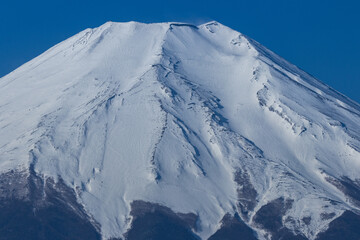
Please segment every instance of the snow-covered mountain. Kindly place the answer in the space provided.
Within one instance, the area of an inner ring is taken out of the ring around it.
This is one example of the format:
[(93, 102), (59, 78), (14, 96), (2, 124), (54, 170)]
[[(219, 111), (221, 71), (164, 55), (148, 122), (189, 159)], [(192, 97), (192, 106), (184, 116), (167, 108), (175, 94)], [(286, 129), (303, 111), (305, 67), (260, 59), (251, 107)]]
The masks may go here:
[[(20, 219), (26, 216), (28, 221), (14, 221), (0, 230), (2, 236), (12, 236), (13, 229), (24, 229), (31, 234), (41, 234), (33, 239), (49, 238), (53, 234), (62, 239), (120, 238), (133, 239), (336, 239), (359, 239), (360, 207), (360, 105), (320, 82), (251, 39), (216, 22), (212, 22), (198, 26), (179, 23), (144, 24), (135, 22), (123, 23), (108, 22), (98, 28), (85, 30), (57, 45), (0, 80), (0, 187), (1, 209), (12, 209), (0, 214), (0, 220), (18, 213)], [(60, 230), (55, 230), (60, 221), (64, 225)], [(75, 229), (73, 221), (82, 226)]]

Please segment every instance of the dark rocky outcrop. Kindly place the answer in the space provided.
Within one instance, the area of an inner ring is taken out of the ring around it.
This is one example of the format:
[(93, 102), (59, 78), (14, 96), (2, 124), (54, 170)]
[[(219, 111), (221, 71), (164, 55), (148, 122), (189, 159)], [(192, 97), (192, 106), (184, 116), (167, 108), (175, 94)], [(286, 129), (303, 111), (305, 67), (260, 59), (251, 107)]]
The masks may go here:
[(238, 239), (245, 240), (256, 240), (255, 232), (249, 227), (244, 223), (238, 215), (233, 216), (229, 214), (226, 214), (223, 218), (221, 228), (214, 234), (208, 239), (211, 240), (240, 240)]
[(333, 220), (329, 225), (328, 229), (325, 231), (319, 234), (318, 235), (316, 239), (319, 240), (340, 240), (338, 239), (347, 240), (356, 240), (360, 239), (360, 215), (358, 215), (350, 211), (345, 211), (341, 216)]
[(13, 171), (0, 175), (0, 239), (8, 240), (11, 239), (45, 240), (50, 239), (54, 240), (81, 239), (101, 239), (96, 223), (87, 215), (83, 208), (76, 200), (76, 196), (73, 190), (65, 185), (61, 179), (57, 182), (50, 178), (45, 179), (37, 176), (33, 170), (28, 171)]
[(254, 217), (253, 221), (262, 228), (266, 229), (271, 235), (271, 239), (276, 240), (274, 239), (291, 240), (302, 240), (306, 238), (300, 234), (295, 234), (289, 229), (284, 226), (282, 219), (288, 210), (292, 207), (293, 201), (292, 199), (278, 198), (261, 207)]
[(196, 229), (197, 216), (192, 213), (185, 214), (173, 212), (170, 208), (153, 203), (142, 201), (134, 201), (131, 205), (131, 214), (133, 218), (130, 230), (125, 235), (127, 240), (185, 240), (196, 240), (200, 238), (193, 233), (192, 229)]
[(360, 180), (358, 179), (354, 181), (349, 178), (344, 176), (340, 178), (339, 179), (334, 177), (329, 176), (325, 178), (327, 179), (326, 180), (333, 185), (347, 196), (351, 203), (352, 203), (358, 207), (360, 207)]
[(248, 218), (248, 213), (253, 210), (257, 203), (257, 198), (258, 194), (255, 189), (251, 183), (249, 174), (245, 171), (243, 171), (239, 169), (235, 172), (234, 180), (237, 184), (238, 205), (241, 212), (241, 214), (244, 218)]

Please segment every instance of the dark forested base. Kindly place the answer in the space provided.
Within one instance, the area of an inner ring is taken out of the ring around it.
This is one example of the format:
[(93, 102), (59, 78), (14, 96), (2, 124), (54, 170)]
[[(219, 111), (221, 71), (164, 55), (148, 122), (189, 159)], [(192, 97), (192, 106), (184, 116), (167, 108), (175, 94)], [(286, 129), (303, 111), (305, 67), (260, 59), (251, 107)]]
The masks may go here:
[[(77, 202), (76, 195), (73, 189), (66, 186), (62, 180), (54, 181), (53, 179), (40, 177), (31, 169), (27, 171), (12, 171), (0, 175), (0, 240), (45, 240), (49, 239), (54, 240), (84, 240), (101, 239), (100, 227), (85, 211), (82, 205)], [(131, 227), (124, 236), (126, 240), (199, 240), (198, 231), (198, 216), (193, 213), (176, 213), (169, 208), (158, 204), (138, 200), (131, 203), (131, 212), (132, 220)], [(295, 233), (284, 227), (282, 218), (294, 201), (290, 199), (279, 198), (263, 206), (256, 214), (253, 220), (259, 227), (267, 231), (272, 239), (295, 239), (302, 240), (307, 238), (299, 233)], [(331, 222), (328, 229), (317, 236), (316, 240), (360, 239), (360, 215), (350, 211), (345, 211), (342, 215)], [(233, 215), (226, 214), (221, 222), (221, 227), (208, 240), (253, 240), (257, 239), (255, 231), (245, 224), (237, 214)], [(303, 218), (304, 223), (310, 224), (311, 218)], [(324, 217), (333, 218), (332, 214)], [(114, 238), (110, 240), (120, 240), (120, 238)]]
[(255, 232), (250, 228), (241, 220), (239, 216), (235, 215), (236, 216), (231, 216), (230, 214), (226, 214), (222, 220), (222, 225), (220, 229), (208, 239), (211, 240), (239, 240), (237, 239), (246, 240), (254, 240), (258, 239), (255, 236)]
[(27, 172), (17, 172), (13, 171), (0, 176), (0, 239), (9, 240), (13, 239), (42, 240), (47, 240), (90, 239), (101, 239), (100, 235), (80, 204), (77, 203), (75, 194), (72, 189), (67, 187), (61, 180), (56, 183), (51, 179), (44, 180), (36, 175), (33, 171)]
[(350, 211), (345, 211), (342, 215), (334, 220), (329, 224), (329, 228), (324, 232), (319, 234), (317, 238), (317, 240), (335, 240), (360, 239), (360, 215), (358, 215)]
[(126, 233), (126, 239), (131, 240), (180, 240), (196, 240), (200, 238), (193, 233), (192, 229), (196, 228), (197, 215), (191, 214), (181, 214), (173, 212), (171, 209), (160, 205), (142, 201), (134, 201), (131, 205), (131, 214), (133, 217), (132, 228)]

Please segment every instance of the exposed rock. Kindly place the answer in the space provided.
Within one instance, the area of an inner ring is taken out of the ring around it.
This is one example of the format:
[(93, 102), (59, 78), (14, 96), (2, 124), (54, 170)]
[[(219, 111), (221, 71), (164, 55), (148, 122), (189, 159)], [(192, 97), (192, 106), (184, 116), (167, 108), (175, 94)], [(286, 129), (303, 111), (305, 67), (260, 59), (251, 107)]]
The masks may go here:
[(143, 201), (134, 201), (131, 205), (131, 214), (133, 218), (130, 230), (125, 235), (127, 240), (165, 240), (169, 239), (176, 240), (191, 239), (195, 240), (200, 238), (191, 231), (197, 227), (196, 226), (197, 216), (192, 213), (185, 214), (173, 212), (170, 208), (156, 204)]
[(329, 183), (333, 184), (336, 188), (343, 192), (349, 199), (351, 203), (352, 203), (358, 207), (360, 207), (360, 181), (358, 180), (354, 181), (345, 176), (341, 177), (343, 178), (337, 179), (338, 178), (328, 176), (326, 179)]
[(256, 235), (254, 231), (244, 223), (238, 215), (232, 216), (230, 214), (226, 214), (223, 218), (221, 228), (208, 239), (211, 240), (239, 240), (237, 239), (246, 240), (257, 240)]
[(341, 239), (345, 240), (349, 239), (360, 239), (360, 215), (358, 215), (350, 211), (345, 211), (342, 215), (334, 220), (329, 224), (329, 228), (325, 231), (319, 234), (318, 235), (316, 239), (319, 240), (337, 240)]
[(57, 182), (50, 178), (44, 179), (36, 175), (35, 172), (30, 170), (30, 172), (21, 172), (13, 171), (0, 175), (1, 188), (0, 193), (0, 239), (34, 239), (38, 240), (57, 239), (61, 240), (74, 239), (101, 239), (97, 225), (86, 213), (82, 206), (77, 201), (74, 191), (63, 183), (61, 179)]
[(242, 215), (247, 216), (249, 212), (253, 210), (257, 203), (256, 199), (258, 195), (255, 189), (252, 185), (250, 179), (250, 177), (248, 173), (239, 169), (238, 169), (235, 174), (235, 181), (238, 185), (237, 191), (238, 195), (239, 207), (241, 211)]
[(254, 217), (253, 221), (260, 226), (268, 231), (271, 235), (271, 239), (275, 240), (276, 239), (280, 239), (284, 240), (287, 239), (291, 240), (300, 239), (298, 240), (307, 239), (303, 236), (294, 234), (290, 229), (286, 228), (283, 224), (282, 218), (286, 213), (292, 206), (294, 200), (290, 199), (278, 198), (261, 207)]

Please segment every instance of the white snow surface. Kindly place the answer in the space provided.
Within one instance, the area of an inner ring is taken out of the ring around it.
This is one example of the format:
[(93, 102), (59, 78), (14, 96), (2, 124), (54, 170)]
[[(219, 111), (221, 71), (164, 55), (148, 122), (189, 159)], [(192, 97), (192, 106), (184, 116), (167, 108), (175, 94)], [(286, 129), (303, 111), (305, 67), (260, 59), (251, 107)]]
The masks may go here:
[[(312, 240), (319, 231), (326, 229), (330, 220), (321, 220), (321, 213), (335, 213), (338, 217), (345, 209), (357, 209), (343, 193), (325, 180), (327, 176), (340, 177), (345, 176), (353, 180), (360, 179), (360, 105), (320, 82), (251, 39), (214, 21), (198, 26), (179, 23), (159, 23), (153, 24), (109, 22), (95, 29), (87, 29), (57, 45), (6, 76), (0, 79), (0, 172), (6, 172), (12, 169), (27, 169), (32, 163), (37, 173), (56, 178), (61, 176), (69, 186), (76, 190), (79, 201), (100, 225), (103, 238), (121, 237), (131, 225), (130, 204), (133, 200), (144, 200), (168, 206), (175, 212), (198, 214), (199, 218), (196, 234), (205, 239), (216, 231), (224, 214), (239, 212), (237, 189), (241, 187), (234, 180), (236, 170), (248, 173), (253, 188), (258, 192), (256, 207), (244, 221), (253, 228), (257, 229), (251, 218), (262, 206), (279, 197), (294, 199), (293, 207), (286, 214), (295, 220), (286, 223), (288, 228), (298, 230)], [(312, 220), (310, 225), (304, 224), (301, 219), (310, 216)], [(258, 229), (259, 239), (265, 239), (263, 230)], [(330, 200), (339, 201), (337, 205), (329, 204)]]

